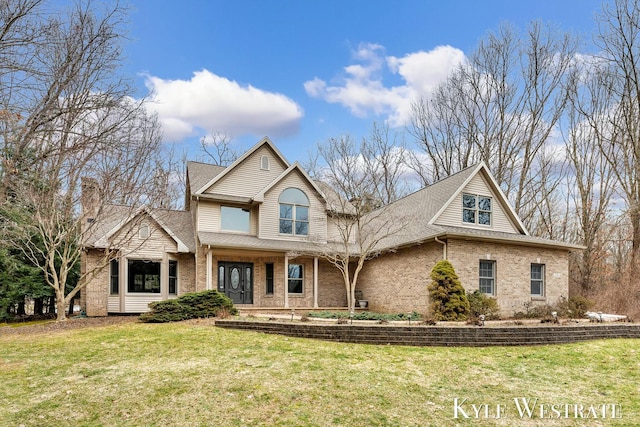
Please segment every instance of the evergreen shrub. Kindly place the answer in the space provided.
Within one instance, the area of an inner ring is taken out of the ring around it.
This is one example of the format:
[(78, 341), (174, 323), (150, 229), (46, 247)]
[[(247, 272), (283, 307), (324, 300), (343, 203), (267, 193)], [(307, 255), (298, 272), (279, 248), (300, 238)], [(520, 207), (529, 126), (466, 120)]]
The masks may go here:
[(467, 298), (466, 293), (458, 277), (452, 264), (446, 260), (441, 260), (433, 268), (431, 274), (431, 284), (427, 286), (431, 303), (430, 308), (435, 320), (442, 321), (463, 321), (467, 320), (470, 310), (469, 302)]
[(237, 310), (229, 298), (216, 290), (209, 290), (200, 292), (184, 294), (178, 298), (155, 302), (149, 304), (150, 311), (141, 315), (139, 319), (143, 322), (156, 323), (160, 323), (186, 320), (196, 318), (216, 317), (222, 314), (237, 314)]

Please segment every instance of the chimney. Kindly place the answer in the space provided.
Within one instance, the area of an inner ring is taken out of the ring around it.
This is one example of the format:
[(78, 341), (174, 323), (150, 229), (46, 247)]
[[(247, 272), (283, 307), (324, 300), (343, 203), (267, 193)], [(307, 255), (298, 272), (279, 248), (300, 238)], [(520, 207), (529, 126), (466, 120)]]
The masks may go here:
[(100, 198), (98, 182), (96, 179), (88, 177), (81, 177), (81, 202), (83, 222), (83, 226), (86, 226), (94, 221), (99, 209)]

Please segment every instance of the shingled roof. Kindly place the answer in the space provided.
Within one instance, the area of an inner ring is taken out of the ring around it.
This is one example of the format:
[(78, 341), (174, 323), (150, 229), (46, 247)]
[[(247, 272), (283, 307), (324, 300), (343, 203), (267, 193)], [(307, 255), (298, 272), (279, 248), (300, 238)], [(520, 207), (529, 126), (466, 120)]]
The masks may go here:
[[(400, 230), (380, 240), (375, 249), (383, 251), (414, 245), (437, 238), (457, 237), (472, 240), (496, 241), (550, 247), (559, 247), (569, 249), (582, 249), (582, 246), (530, 236), (507, 201), (504, 195), (495, 182), (484, 164), (480, 163), (464, 169), (450, 176), (400, 199), (393, 203), (381, 208), (384, 216), (395, 218), (394, 223)], [(503, 205), (507, 214), (511, 217), (515, 227), (521, 233), (510, 233), (497, 231), (490, 229), (480, 229), (472, 227), (456, 227), (434, 223), (443, 210), (463, 189), (465, 184), (475, 175), (484, 171), (498, 198), (497, 202)], [(378, 209), (369, 215), (381, 215)]]
[(106, 205), (98, 218), (94, 218), (83, 244), (87, 247), (105, 248), (108, 244), (109, 239), (117, 233), (124, 227), (142, 215), (148, 215), (172, 238), (176, 241), (180, 252), (195, 252), (196, 246), (191, 215), (190, 211), (181, 211), (162, 209), (152, 209), (144, 206), (136, 209), (129, 206), (117, 205)]
[(194, 194), (209, 181), (224, 171), (227, 167), (192, 161), (187, 161), (187, 178), (189, 185), (190, 194)]

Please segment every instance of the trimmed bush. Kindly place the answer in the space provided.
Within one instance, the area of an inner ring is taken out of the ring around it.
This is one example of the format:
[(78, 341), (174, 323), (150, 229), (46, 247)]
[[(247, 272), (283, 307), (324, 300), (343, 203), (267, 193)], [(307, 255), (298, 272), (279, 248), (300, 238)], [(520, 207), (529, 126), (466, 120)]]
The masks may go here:
[(179, 321), (188, 319), (184, 307), (175, 299), (171, 299), (167, 300), (154, 302), (149, 304), (151, 311), (140, 315), (141, 322), (160, 323)]
[(179, 303), (184, 306), (190, 318), (197, 318), (216, 317), (221, 309), (225, 309), (234, 314), (238, 312), (233, 306), (232, 300), (225, 295), (215, 290), (201, 292), (185, 294), (178, 298)]
[(495, 298), (492, 298), (476, 289), (475, 291), (467, 295), (470, 306), (470, 315), (475, 319), (479, 318), (480, 315), (484, 314), (486, 320), (496, 320), (500, 318), (500, 309)]
[(469, 301), (452, 264), (446, 260), (441, 260), (433, 268), (431, 274), (432, 283), (428, 286), (428, 290), (431, 302), (431, 310), (435, 320), (452, 321), (466, 321), (470, 311)]
[(196, 318), (216, 317), (220, 314), (237, 314), (237, 310), (233, 305), (232, 301), (225, 295), (214, 290), (185, 294), (177, 298), (155, 302), (149, 304), (150, 311), (141, 315), (139, 319), (143, 322), (156, 323), (160, 323), (186, 320)]

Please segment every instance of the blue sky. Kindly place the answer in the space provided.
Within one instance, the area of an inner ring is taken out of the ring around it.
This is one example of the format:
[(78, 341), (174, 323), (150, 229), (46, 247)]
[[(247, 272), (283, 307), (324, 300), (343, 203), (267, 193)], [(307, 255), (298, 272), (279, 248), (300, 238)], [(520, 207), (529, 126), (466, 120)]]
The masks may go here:
[(125, 71), (133, 76), (140, 97), (153, 92), (154, 106), (163, 125), (165, 140), (187, 148), (195, 158), (201, 137), (212, 132), (227, 133), (240, 149), (247, 149), (267, 134), (290, 161), (306, 160), (308, 151), (330, 138), (348, 134), (358, 139), (367, 135), (373, 122), (386, 122), (400, 130), (406, 118), (411, 100), (425, 95), (471, 52), (484, 35), (506, 21), (523, 30), (533, 20), (554, 24), (561, 29), (583, 35), (584, 51), (590, 51), (590, 41), (596, 29), (595, 17), (602, 5), (602, 0), (392, 0), (181, 0), (131, 0), (129, 41), (125, 49)]

